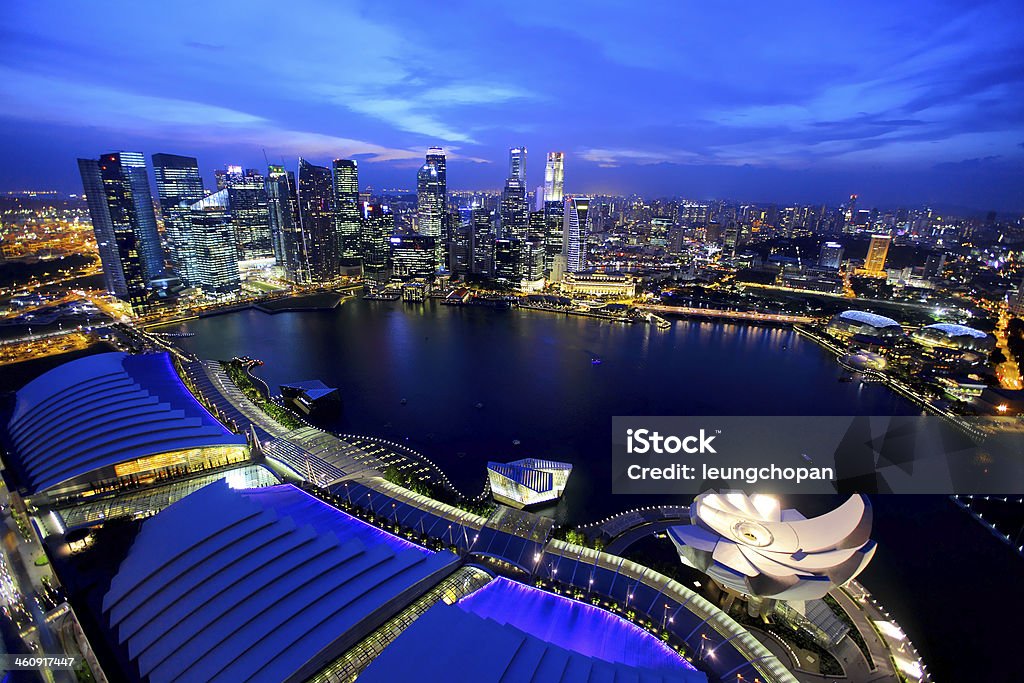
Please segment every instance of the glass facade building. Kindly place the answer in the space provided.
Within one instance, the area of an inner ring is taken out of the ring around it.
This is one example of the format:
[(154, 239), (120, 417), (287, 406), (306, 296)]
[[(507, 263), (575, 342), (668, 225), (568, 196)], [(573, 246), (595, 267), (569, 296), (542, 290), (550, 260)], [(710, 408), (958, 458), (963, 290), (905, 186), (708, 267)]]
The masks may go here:
[(298, 189), (297, 193), (301, 231), (308, 271), (308, 281), (316, 283), (326, 283), (331, 281), (337, 276), (339, 260), (338, 260), (333, 203), (333, 181), (331, 168), (313, 165), (300, 157), (298, 171)]
[(338, 255), (343, 262), (353, 263), (360, 255), (361, 228), (362, 224), (360, 216), (357, 161), (336, 158), (332, 165), (334, 192), (335, 231), (338, 242)]
[(171, 154), (157, 153), (152, 156), (154, 174), (165, 231), (168, 239), (169, 255), (173, 269), (185, 286), (192, 287), (198, 284), (196, 260), (189, 221), (191, 205), (204, 198), (204, 186), (196, 158)]

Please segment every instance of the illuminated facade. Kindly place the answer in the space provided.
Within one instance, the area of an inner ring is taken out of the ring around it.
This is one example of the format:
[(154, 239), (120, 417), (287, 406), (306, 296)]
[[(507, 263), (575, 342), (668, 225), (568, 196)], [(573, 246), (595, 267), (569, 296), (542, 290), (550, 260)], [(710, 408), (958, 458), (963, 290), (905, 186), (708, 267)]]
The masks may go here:
[(629, 275), (610, 275), (598, 273), (588, 274), (581, 274), (569, 272), (561, 280), (562, 292), (568, 294), (583, 294), (595, 296), (608, 296), (633, 297), (636, 293), (636, 280)]
[(563, 200), (564, 188), (564, 152), (548, 152), (545, 168), (544, 187), (544, 202), (556, 202), (560, 204)]
[(869, 498), (855, 494), (839, 507), (821, 516), (808, 519), (794, 509), (782, 509), (775, 497), (760, 495), (749, 496), (741, 492), (708, 492), (697, 496), (690, 508), (691, 524), (670, 528), (669, 535), (683, 563), (705, 573), (723, 588), (738, 595), (792, 601), (821, 599), (834, 587), (845, 585), (863, 571), (873, 556), (877, 545), (870, 538), (872, 519)]
[(192, 241), (189, 217), (190, 206), (204, 198), (204, 184), (195, 158), (170, 154), (157, 153), (152, 156), (154, 173), (165, 231), (168, 237), (172, 265), (184, 285), (190, 287), (198, 285), (194, 245)]
[(892, 238), (888, 235), (874, 235), (871, 239), (864, 265), (864, 269), (868, 274), (884, 275), (885, 271), (885, 265), (888, 251)]
[(271, 235), (268, 196), (264, 177), (255, 169), (247, 169), (243, 175), (233, 176), (227, 188), (232, 225), (234, 230), (237, 249), (237, 256), (241, 268), (272, 265), (274, 257), (273, 241)]
[(335, 223), (333, 207), (333, 184), (331, 168), (313, 165), (300, 157), (298, 171), (298, 212), (308, 270), (309, 281), (316, 283), (324, 283), (332, 281), (337, 276), (338, 268), (337, 241), (335, 237)]
[(380, 284), (386, 282), (389, 276), (391, 241), (394, 231), (394, 219), (388, 207), (380, 204), (364, 204), (363, 211), (363, 224), (361, 240), (361, 251), (364, 277), (368, 280)]
[(239, 292), (241, 285), (235, 229), (231, 222), (229, 189), (223, 189), (190, 206), (189, 220), (196, 262), (196, 285), (209, 295), (220, 296)]
[(9, 466), (14, 467), (26, 495), (61, 497), (114, 489), (129, 483), (133, 486), (172, 476), (242, 462), (249, 458), (246, 437), (229, 432), (186, 390), (166, 353), (131, 356), (123, 353), (104, 353), (70, 361), (38, 377), (17, 392), (14, 411), (6, 429), (12, 445)]
[(335, 159), (332, 165), (334, 192), (334, 203), (335, 227), (339, 256), (344, 262), (360, 257), (361, 223), (358, 182), (358, 168), (356, 160)]
[(571, 197), (566, 199), (564, 205), (562, 254), (566, 257), (566, 272), (575, 273), (587, 270), (587, 244), (590, 228), (590, 199), (583, 197)]
[(488, 479), (493, 497), (498, 501), (518, 508), (554, 500), (562, 496), (573, 465), (567, 463), (530, 458), (507, 463), (489, 462), (487, 466)]
[(991, 335), (970, 327), (962, 325), (941, 323), (925, 326), (912, 332), (910, 336), (916, 341), (926, 346), (989, 352), (996, 346), (996, 339)]
[(424, 164), (417, 173), (417, 233), (435, 239), (435, 270), (444, 266), (443, 241), (445, 223), (447, 215), (446, 159), (444, 149), (437, 147), (430, 147), (427, 152)]

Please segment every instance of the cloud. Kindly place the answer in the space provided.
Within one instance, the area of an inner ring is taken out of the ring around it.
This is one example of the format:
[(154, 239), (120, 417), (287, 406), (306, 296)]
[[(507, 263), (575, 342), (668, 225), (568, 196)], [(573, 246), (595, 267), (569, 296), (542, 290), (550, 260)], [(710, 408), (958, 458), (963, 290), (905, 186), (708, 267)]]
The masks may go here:
[(188, 100), (142, 95), (94, 85), (21, 73), (0, 67), (0, 89), (6, 105), (0, 116), (65, 125), (94, 127), (121, 134), (133, 134), (161, 140), (176, 139), (184, 145), (217, 145), (228, 141), (233, 144), (251, 145), (285, 153), (309, 156), (365, 156), (367, 161), (390, 161), (422, 158), (422, 150), (395, 148), (365, 141), (316, 132), (291, 129), (261, 116), (233, 109)]

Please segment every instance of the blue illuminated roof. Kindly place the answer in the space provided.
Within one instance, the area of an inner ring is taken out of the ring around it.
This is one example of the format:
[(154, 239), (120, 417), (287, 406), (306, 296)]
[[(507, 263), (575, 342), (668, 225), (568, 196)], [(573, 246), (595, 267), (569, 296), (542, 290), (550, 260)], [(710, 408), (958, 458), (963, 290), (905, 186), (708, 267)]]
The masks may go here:
[(304, 680), (356, 643), (417, 595), (419, 587), (431, 585), (454, 567), (458, 560), (450, 552), (435, 553), (387, 534), (329, 506), (288, 484), (249, 491), (232, 490), (222, 481), (198, 490), (145, 522), (102, 603), (117, 638), (144, 679), (154, 683), (183, 680), (234, 682)]
[(851, 310), (846, 310), (839, 315), (842, 319), (870, 325), (879, 329), (892, 326), (899, 327), (899, 323), (891, 318), (863, 311)]
[(182, 383), (166, 353), (136, 355), (105, 353), (74, 360), (43, 374), (18, 391), (15, 408), (8, 424), (15, 464), (31, 494), (99, 468), (154, 454), (197, 447), (246, 444), (246, 437), (231, 433), (199, 403)]
[(374, 683), (413, 679), (426, 682), (462, 683), (503, 680), (587, 683), (602, 681), (632, 681), (647, 683), (705, 683), (705, 675), (695, 670), (658, 639), (627, 622), (603, 610), (500, 578), (452, 606), (439, 602), (402, 633), (359, 677), (360, 682)]
[(921, 331), (928, 330), (936, 330), (950, 337), (969, 336), (974, 338), (981, 339), (988, 337), (987, 333), (981, 331), (964, 325), (944, 323), (939, 323), (923, 327)]

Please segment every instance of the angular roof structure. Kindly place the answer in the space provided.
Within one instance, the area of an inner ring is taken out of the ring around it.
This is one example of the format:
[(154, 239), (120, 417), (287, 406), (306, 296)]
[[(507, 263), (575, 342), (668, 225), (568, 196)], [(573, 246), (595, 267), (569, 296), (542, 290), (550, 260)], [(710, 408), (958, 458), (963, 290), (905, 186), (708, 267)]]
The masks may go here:
[(567, 477), (573, 467), (569, 463), (529, 458), (506, 463), (488, 462), (487, 469), (531, 490), (539, 493), (549, 491), (555, 487), (554, 478), (556, 473), (563, 473)]
[(145, 522), (102, 603), (110, 625), (141, 677), (153, 683), (182, 680), (279, 682), (305, 679), (360, 640), (455, 567), (458, 559), (449, 552), (435, 553), (376, 529), (287, 484), (248, 491), (233, 490), (219, 481), (189, 495)]
[(497, 681), (532, 681), (585, 683), (610, 681), (636, 683), (703, 683), (706, 679), (659, 640), (635, 626), (603, 610), (500, 578), (453, 605), (436, 604), (402, 633), (359, 677), (359, 682), (378, 683), (406, 680), (449, 683)]
[(16, 404), (8, 426), (15, 463), (30, 493), (35, 493), (99, 468), (154, 454), (208, 446), (245, 445), (246, 439), (227, 430), (196, 400), (182, 383), (166, 353), (134, 355), (116, 352), (89, 356), (66, 363), (38, 377), (17, 392)]

